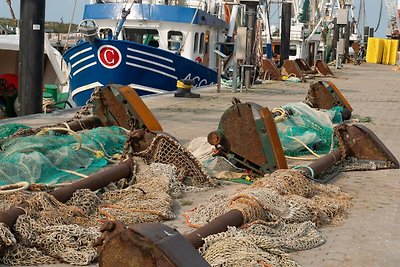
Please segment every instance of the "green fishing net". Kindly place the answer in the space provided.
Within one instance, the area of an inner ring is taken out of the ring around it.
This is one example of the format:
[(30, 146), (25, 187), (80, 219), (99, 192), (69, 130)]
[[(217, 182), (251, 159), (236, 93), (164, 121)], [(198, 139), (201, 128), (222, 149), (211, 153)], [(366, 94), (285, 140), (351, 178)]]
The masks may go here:
[(9, 137), (18, 131), (18, 130), (23, 129), (29, 129), (30, 127), (25, 125), (19, 124), (9, 124), (5, 125), (0, 125), (0, 140), (4, 139)]
[(341, 114), (344, 108), (340, 107), (335, 107), (329, 110), (316, 110), (303, 103), (292, 103), (282, 107), (288, 115), (282, 120), (280, 120), (276, 123), (279, 135), (285, 154), (289, 156), (298, 156), (310, 154), (301, 142), (305, 144), (315, 152), (318, 154), (325, 154), (330, 152), (335, 146), (334, 131), (333, 129), (334, 125), (342, 122)]
[[(43, 135), (34, 135), (30, 136), (13, 138), (3, 141), (0, 148), (0, 185), (9, 184), (24, 181), (32, 183), (57, 183), (82, 178), (76, 175), (65, 171), (71, 171), (86, 175), (97, 171), (109, 163), (113, 155), (121, 153), (126, 139), (125, 131), (119, 127), (111, 126), (113, 127), (101, 127), (94, 129), (77, 132), (82, 144), (81, 148), (77, 149), (79, 143), (77, 138), (71, 135), (58, 133), (51, 131)], [(14, 125), (4, 125), (0, 127), (0, 133), (10, 132), (17, 127)]]

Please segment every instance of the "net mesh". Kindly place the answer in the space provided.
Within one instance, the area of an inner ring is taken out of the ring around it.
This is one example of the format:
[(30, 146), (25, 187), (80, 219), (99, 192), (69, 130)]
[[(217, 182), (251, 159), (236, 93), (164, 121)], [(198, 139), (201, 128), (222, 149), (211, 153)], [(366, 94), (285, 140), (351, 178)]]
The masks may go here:
[(5, 210), (24, 201), (28, 204), (24, 209), (25, 214), (18, 217), (13, 229), (13, 233), (4, 225), (0, 223), (0, 262), (11, 265), (26, 265), (49, 264), (62, 262), (78, 265), (85, 265), (94, 261), (98, 255), (91, 245), (100, 235), (99, 226), (105, 220), (110, 219), (122, 221), (126, 224), (133, 224), (143, 222), (159, 222), (175, 218), (173, 211), (173, 198), (179, 196), (185, 191), (201, 190), (209, 187), (209, 183), (199, 184), (195, 188), (191, 182), (190, 176), (183, 180), (189, 182), (188, 186), (178, 179), (179, 171), (175, 166), (161, 163), (149, 163), (143, 158), (133, 157), (134, 173), (130, 179), (123, 179), (116, 184), (112, 184), (96, 192), (85, 189), (77, 190), (66, 204), (62, 204), (49, 194), (44, 192), (26, 192), (20, 191), (15, 194), (0, 195), (0, 209)]
[(317, 184), (308, 179), (297, 170), (278, 170), (253, 183), (253, 184), (249, 187), (231, 196), (223, 195), (215, 195), (205, 204), (199, 205), (194, 209), (185, 213), (189, 225), (193, 227), (199, 227), (230, 210), (239, 210), (243, 214), (244, 222), (249, 224), (241, 229), (231, 228), (225, 233), (218, 234), (207, 237), (204, 245), (200, 250), (202, 254), (212, 266), (298, 266), (295, 262), (288, 257), (287, 252), (310, 249), (319, 246), (325, 242), (319, 233), (317, 227), (340, 224), (344, 219), (347, 211), (350, 206), (351, 198), (348, 194), (343, 193), (337, 186)]
[[(51, 131), (45, 135), (35, 135), (5, 139), (1, 145), (0, 162), (0, 176), (2, 177), (0, 185), (16, 183), (22, 181), (26, 181), (32, 183), (56, 183), (81, 178), (64, 170), (73, 171), (82, 174), (89, 174), (98, 170), (108, 164), (114, 154), (120, 154), (123, 148), (126, 137), (124, 130), (120, 127), (111, 127), (102, 127), (77, 133), (77, 137), (72, 136)], [(80, 143), (76, 140), (81, 140), (82, 143), (80, 149), (76, 149)], [(6, 125), (1, 128), (7, 131), (9, 126)]]
[(8, 124), (6, 125), (0, 125), (0, 140), (11, 136), (20, 130), (30, 129), (30, 127), (25, 125), (19, 124)]
[(306, 222), (295, 224), (286, 224), (281, 221), (275, 222), (256, 221), (243, 227), (241, 230), (234, 227), (229, 227), (228, 231), (204, 238), (204, 244), (199, 251), (211, 266), (280, 266), (284, 267), (289, 266), (299, 266), (296, 262), (292, 260), (287, 253), (317, 247), (325, 243), (324, 237), (322, 237), (314, 224), (310, 222)]
[(333, 124), (341, 123), (341, 113), (343, 108), (339, 107), (335, 107), (329, 110), (321, 111), (312, 108), (305, 104), (300, 102), (301, 103), (293, 103), (282, 106), (285, 113), (276, 123), (278, 132), (285, 154), (291, 156), (297, 156), (307, 154), (309, 154), (301, 143), (294, 139), (295, 138), (306, 144), (314, 151), (320, 154), (326, 154), (335, 146)]
[(142, 158), (149, 162), (162, 163), (174, 165), (178, 171), (178, 180), (189, 186), (203, 186), (207, 184), (211, 187), (215, 185), (214, 183), (203, 169), (201, 163), (184, 147), (172, 137), (164, 134), (158, 134), (152, 141), (150, 146), (144, 151), (133, 153), (133, 156), (137, 156)]

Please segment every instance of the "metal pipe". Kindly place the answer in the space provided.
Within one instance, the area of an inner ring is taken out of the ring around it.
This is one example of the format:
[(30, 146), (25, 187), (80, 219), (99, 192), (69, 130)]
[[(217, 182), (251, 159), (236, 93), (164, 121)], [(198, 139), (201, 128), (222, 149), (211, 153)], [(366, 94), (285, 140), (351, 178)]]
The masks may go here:
[(17, 115), (28, 115), (42, 112), (43, 85), (44, 51), (44, 37), (45, 5), (45, 0), (22, 0), (20, 5), (21, 15), (20, 26), (21, 24), (21, 32), (19, 42), (19, 88), (18, 97), (20, 108)]
[[(90, 117), (79, 120), (75, 120), (71, 122), (67, 123), (71, 130), (76, 131), (86, 130), (95, 128), (99, 127), (104, 126), (100, 118), (95, 116)], [(62, 127), (66, 128), (68, 127), (64, 124), (61, 124), (58, 126), (55, 127)]]
[[(198, 229), (191, 233), (186, 235), (185, 237), (196, 249), (202, 246), (204, 242), (202, 239), (210, 235), (227, 231), (228, 226), (232, 226), (239, 227), (244, 223), (244, 217), (241, 211), (234, 209), (216, 218), (207, 224)], [(330, 153), (310, 164), (309, 167), (313, 169), (315, 175), (319, 174), (323, 172), (332, 166), (336, 163), (341, 160), (341, 149), (336, 149)], [(309, 168), (301, 168), (300, 170), (307, 172), (309, 174), (311, 174)]]
[(233, 209), (209, 222), (209, 223), (185, 236), (185, 237), (196, 249), (202, 246), (204, 242), (202, 239), (210, 235), (219, 233), (227, 231), (228, 226), (232, 226), (239, 227), (244, 223), (244, 217), (241, 211)]
[[(56, 190), (50, 193), (50, 195), (54, 196), (57, 200), (63, 203), (67, 201), (72, 197), (73, 193), (79, 189), (89, 189), (93, 191), (97, 190), (104, 187), (113, 182), (116, 182), (121, 179), (129, 177), (132, 171), (132, 163), (131, 159), (127, 159), (121, 163), (96, 173), (92, 174), (86, 178), (78, 180), (62, 188)], [(5, 211), (0, 212), (0, 222), (5, 224), (12, 229), (12, 228), (16, 221), (19, 216), (25, 214), (25, 208), (27, 208), (29, 204), (26, 202), (24, 202), (19, 205), (13, 207)]]
[[(328, 154), (311, 163), (308, 167), (312, 169), (314, 172), (314, 176), (318, 175), (322, 173), (328, 169), (341, 160), (341, 158), (342, 154), (340, 149), (339, 148), (335, 150), (334, 150)], [(301, 168), (301, 170), (303, 170), (307, 172), (307, 173), (311, 175), (310, 170), (307, 168)]]

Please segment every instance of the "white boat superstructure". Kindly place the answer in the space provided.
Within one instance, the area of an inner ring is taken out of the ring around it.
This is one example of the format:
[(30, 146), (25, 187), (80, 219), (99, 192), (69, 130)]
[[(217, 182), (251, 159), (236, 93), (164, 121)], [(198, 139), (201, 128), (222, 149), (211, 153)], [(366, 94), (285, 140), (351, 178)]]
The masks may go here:
[[(68, 92), (68, 78), (66, 68), (66, 66), (63, 62), (62, 55), (54, 48), (50, 44), (47, 39), (45, 39), (44, 68), (44, 73), (43, 80), (44, 84), (55, 84), (60, 85), (60, 92)], [(0, 56), (1, 60), (0, 67), (0, 74), (12, 74), (19, 75), (19, 35), (0, 35)]]
[[(89, 19), (94, 20), (98, 28), (98, 32), (101, 38), (109, 38), (113, 36), (117, 33), (117, 39), (132, 41), (139, 43), (153, 46), (179, 54), (184, 57), (198, 62), (215, 70), (217, 66), (217, 56), (213, 51), (217, 43), (225, 41), (225, 33), (228, 24), (215, 19), (225, 17), (224, 3), (220, 0), (209, 0), (205, 1), (191, 0), (164, 1), (158, 0), (144, 0), (140, 3), (131, 0), (125, 1), (112, 0), (100, 1), (92, 0), (90, 4), (85, 7), (84, 19)], [(118, 30), (118, 24), (124, 19), (122, 28)], [(129, 10), (129, 14), (124, 18), (123, 16), (124, 12)], [(201, 15), (199, 20), (200, 11)]]
[[(361, 31), (357, 29), (357, 25), (354, 12), (355, 7), (353, 0), (343, 0), (339, 1), (333, 0), (292, 0), (292, 20), (290, 37), (291, 41), (290, 45), (290, 59), (302, 58), (311, 63), (313, 58), (325, 58), (326, 52), (332, 49), (332, 42), (334, 30), (334, 19), (344, 15), (345, 19), (349, 24), (350, 31), (349, 38), (350, 44), (361, 39)], [(278, 6), (277, 10), (279, 13), (281, 1), (267, 0), (267, 9), (269, 6), (271, 12), (271, 6)], [(280, 31), (277, 36), (271, 33), (272, 39), (272, 44), (277, 46), (280, 45)], [(263, 35), (265, 41), (269, 35), (267, 14), (269, 12), (265, 12), (264, 17), (267, 25)]]

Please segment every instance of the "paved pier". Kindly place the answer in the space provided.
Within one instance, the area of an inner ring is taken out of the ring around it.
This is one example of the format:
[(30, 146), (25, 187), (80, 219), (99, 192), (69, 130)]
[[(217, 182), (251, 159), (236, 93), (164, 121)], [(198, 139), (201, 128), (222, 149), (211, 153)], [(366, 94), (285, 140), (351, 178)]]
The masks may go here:
[[(400, 195), (400, 170), (382, 170), (378, 171), (343, 173), (332, 182), (354, 197), (348, 217), (342, 225), (337, 227), (327, 227), (320, 230), (327, 241), (325, 245), (314, 249), (290, 254), (302, 266), (328, 267), (339, 266), (377, 266), (394, 267), (400, 265), (400, 215), (399, 211)], [(311, 79), (306, 83), (270, 82), (255, 86), (249, 91), (231, 93), (228, 88), (219, 93), (215, 93), (215, 87), (200, 90), (201, 99), (189, 99), (175, 98), (171, 95), (148, 98), (144, 100), (152, 110), (166, 131), (185, 143), (199, 136), (206, 136), (210, 131), (215, 130), (222, 112), (231, 105), (231, 97), (238, 97), (242, 102), (251, 101), (272, 109), (288, 103), (302, 101), (306, 94), (310, 83), (315, 81)], [(353, 114), (362, 117), (370, 117), (371, 121), (364, 124), (376, 134), (398, 159), (400, 159), (400, 120), (399, 116), (400, 106), (400, 72), (395, 72), (391, 66), (364, 64), (357, 66), (348, 64), (339, 70), (333, 70), (337, 77), (331, 79), (343, 93), (354, 109)], [(235, 190), (239, 185), (234, 185), (227, 188), (222, 188), (200, 193), (193, 204), (181, 207), (176, 212), (182, 212), (192, 208), (218, 191)], [(20, 122), (34, 125), (43, 124), (65, 119), (64, 115), (42, 117), (36, 116)], [(191, 230), (183, 224), (182, 218), (168, 223), (184, 233)]]

